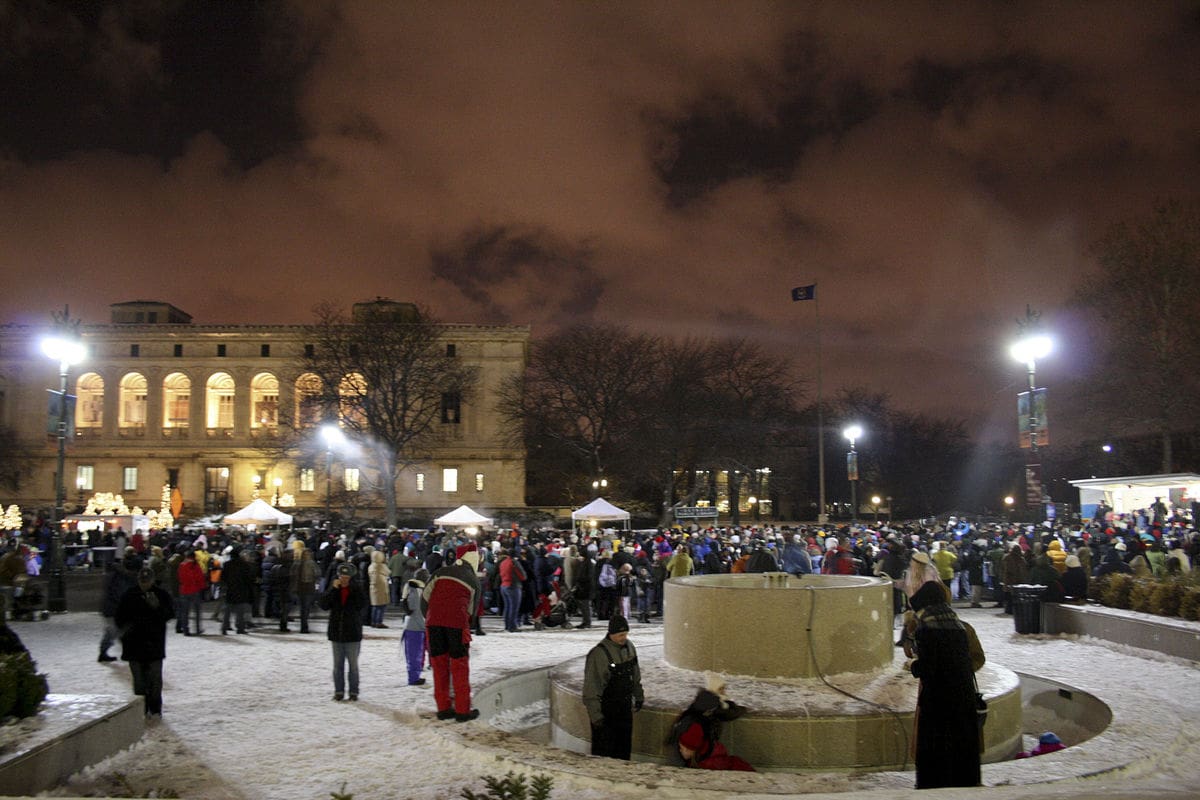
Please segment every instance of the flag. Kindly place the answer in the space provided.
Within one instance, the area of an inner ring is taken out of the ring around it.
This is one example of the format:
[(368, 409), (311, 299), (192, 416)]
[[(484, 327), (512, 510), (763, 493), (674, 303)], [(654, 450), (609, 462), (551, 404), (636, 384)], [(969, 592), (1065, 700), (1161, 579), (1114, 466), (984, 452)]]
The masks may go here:
[(812, 285), (797, 287), (792, 290), (792, 301), (798, 301), (811, 300), (815, 299), (816, 283)]

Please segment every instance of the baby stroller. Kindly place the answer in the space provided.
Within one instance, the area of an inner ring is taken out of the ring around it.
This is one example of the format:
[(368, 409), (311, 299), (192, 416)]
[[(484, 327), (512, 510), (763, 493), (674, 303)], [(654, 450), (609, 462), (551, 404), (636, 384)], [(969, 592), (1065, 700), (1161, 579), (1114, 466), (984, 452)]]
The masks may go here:
[(19, 575), (14, 578), (13, 585), (11, 616), (14, 620), (32, 621), (39, 618), (44, 620), (49, 618), (49, 612), (45, 607), (45, 595), (40, 585), (30, 580), (29, 575)]
[(572, 627), (568, 617), (568, 605), (572, 599), (570, 589), (561, 589), (558, 583), (554, 581), (551, 595), (541, 595), (534, 616), (534, 624), (535, 630), (541, 630), (545, 627), (561, 627), (565, 630)]

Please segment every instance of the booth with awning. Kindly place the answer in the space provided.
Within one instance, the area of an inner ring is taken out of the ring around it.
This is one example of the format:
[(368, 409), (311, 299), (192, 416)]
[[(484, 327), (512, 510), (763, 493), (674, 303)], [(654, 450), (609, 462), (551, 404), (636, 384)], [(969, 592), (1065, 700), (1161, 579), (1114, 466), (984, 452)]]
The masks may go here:
[(247, 506), (224, 517), (222, 523), (230, 525), (260, 526), (275, 526), (290, 525), (293, 519), (292, 515), (287, 514), (275, 508), (260, 498), (254, 500)]
[(493, 519), (481, 515), (466, 505), (462, 505), (452, 511), (434, 520), (434, 524), (441, 527), (493, 527)]
[(615, 506), (602, 498), (597, 498), (586, 505), (572, 512), (572, 519), (575, 524), (586, 523), (594, 524), (599, 522), (622, 521), (624, 530), (630, 530), (630, 513)]
[(1101, 502), (1112, 508), (1115, 514), (1127, 514), (1144, 509), (1151, 509), (1157, 497), (1170, 507), (1187, 507), (1194, 498), (1200, 497), (1200, 474), (1191, 473), (1166, 474), (1112, 477), (1074, 480), (1068, 481), (1079, 490), (1081, 517), (1086, 520), (1092, 519)]

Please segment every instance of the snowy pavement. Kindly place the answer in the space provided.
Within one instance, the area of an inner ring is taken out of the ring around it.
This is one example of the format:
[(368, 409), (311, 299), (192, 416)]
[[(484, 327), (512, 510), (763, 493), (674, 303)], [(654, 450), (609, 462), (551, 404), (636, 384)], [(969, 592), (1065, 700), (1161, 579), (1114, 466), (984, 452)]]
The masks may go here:
[[(81, 773), (50, 796), (156, 796), (161, 790), (186, 799), (324, 800), (343, 786), (359, 800), (456, 798), (464, 786), (482, 791), (482, 774), (543, 770), (555, 777), (553, 800), (649, 797), (822, 797), (914, 797), (911, 772), (851, 776), (827, 773), (732, 776), (610, 761), (556, 751), (481, 723), (435, 722), (431, 686), (408, 687), (400, 647), (400, 628), (367, 629), (361, 657), (361, 700), (333, 703), (329, 647), (318, 619), (312, 634), (280, 633), (263, 628), (248, 636), (220, 636), (218, 623), (206, 623), (205, 637), (168, 636), (163, 721), (149, 728), (140, 744)], [(1012, 620), (993, 609), (963, 609), (962, 616), (976, 627), (990, 662), (1073, 686), (1096, 695), (1113, 709), (1114, 722), (1103, 734), (1060, 753), (1024, 761), (984, 766), (984, 789), (942, 790), (942, 795), (996, 798), (1102, 798), (1200, 797), (1200, 701), (1194, 689), (1200, 673), (1194, 663), (1087, 638), (1015, 635)], [(43, 622), (13, 623), (56, 693), (131, 695), (125, 663), (97, 664), (100, 615), (71, 613)], [(546, 667), (581, 655), (603, 635), (603, 629), (504, 633), (498, 620), (490, 617), (472, 647), (472, 681), (477, 687), (515, 673)], [(633, 624), (632, 638), (641, 648), (661, 645), (662, 626)]]

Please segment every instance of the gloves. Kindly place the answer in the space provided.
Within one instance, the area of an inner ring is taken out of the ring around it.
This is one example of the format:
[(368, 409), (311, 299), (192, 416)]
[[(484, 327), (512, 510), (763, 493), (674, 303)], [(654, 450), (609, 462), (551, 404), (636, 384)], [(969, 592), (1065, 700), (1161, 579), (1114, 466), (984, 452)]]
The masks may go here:
[(641, 710), (644, 706), (644, 702), (641, 698), (634, 701), (634, 711), (637, 712)]
[(152, 609), (157, 609), (159, 606), (159, 600), (156, 593), (152, 592), (147, 592), (144, 596), (146, 604)]

